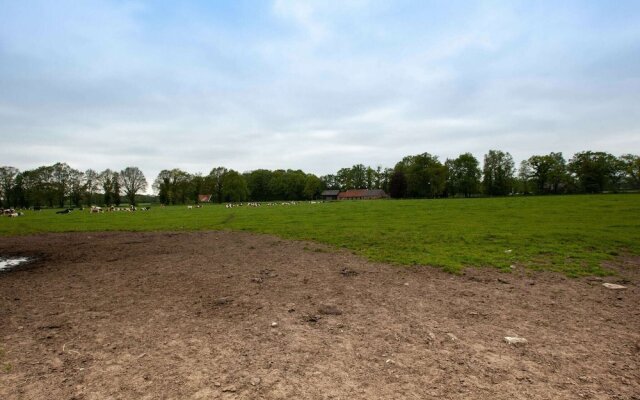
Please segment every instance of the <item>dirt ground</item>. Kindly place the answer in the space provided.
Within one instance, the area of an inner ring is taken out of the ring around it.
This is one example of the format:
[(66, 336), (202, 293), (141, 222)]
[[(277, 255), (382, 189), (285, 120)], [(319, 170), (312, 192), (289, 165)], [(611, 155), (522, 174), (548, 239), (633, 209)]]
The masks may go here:
[[(334, 252), (318, 244), (280, 240), (276, 237), (237, 232), (200, 232), (192, 233), (96, 233), (54, 234), (0, 239), (0, 255), (30, 255), (38, 260), (16, 270), (0, 273), (0, 399), (518, 399), (640, 399), (640, 259), (625, 259), (615, 266), (618, 275), (601, 280), (594, 278), (570, 279), (558, 274), (517, 271), (507, 274), (487, 269), (472, 269), (457, 277), (429, 267), (411, 268), (372, 263), (345, 252)], [(523, 345), (506, 344), (504, 336), (522, 336), (529, 341)], [(602, 282), (622, 283), (627, 289), (613, 290), (603, 287)]]

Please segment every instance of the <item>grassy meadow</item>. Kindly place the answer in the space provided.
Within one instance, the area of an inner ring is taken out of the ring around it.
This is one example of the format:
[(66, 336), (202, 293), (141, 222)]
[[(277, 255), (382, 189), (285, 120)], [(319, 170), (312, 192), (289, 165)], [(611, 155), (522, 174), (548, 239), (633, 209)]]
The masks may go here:
[(206, 205), (200, 209), (189, 209), (185, 206), (154, 207), (148, 212), (91, 214), (86, 210), (58, 216), (53, 209), (27, 213), (20, 218), (0, 218), (0, 235), (23, 235), (48, 232), (91, 231), (170, 231), (193, 230), (240, 230), (272, 234), (289, 239), (310, 240), (349, 250), (373, 260), (406, 265), (432, 265), (456, 272), (467, 266), (486, 266), (509, 270), (511, 266), (558, 271), (573, 276), (607, 274), (601, 263), (619, 256), (640, 254), (640, 195), (599, 195), (427, 200), (354, 201), (313, 204), (301, 202), (296, 206), (263, 206), (259, 208), (241, 207), (228, 209), (221, 205)]

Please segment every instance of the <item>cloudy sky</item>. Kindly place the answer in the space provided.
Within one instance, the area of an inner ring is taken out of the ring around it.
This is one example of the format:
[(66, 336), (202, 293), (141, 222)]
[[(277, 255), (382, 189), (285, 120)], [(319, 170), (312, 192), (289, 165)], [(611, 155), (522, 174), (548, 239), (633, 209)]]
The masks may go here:
[(206, 172), (219, 165), (239, 170), (292, 168), (323, 175), (357, 163), (392, 167), (402, 156), (428, 152), (445, 159), (469, 151), (480, 158), (490, 149), (509, 151), (516, 160), (560, 150), (568, 158), (575, 152), (588, 149), (608, 151), (614, 154), (640, 153), (640, 1), (441, 1), (365, 0), (305, 1), (301, 0), (251, 1), (153, 1), (87, 0), (0, 1), (0, 164), (26, 169), (62, 161), (78, 169), (121, 169), (132, 164), (142, 169), (151, 183), (161, 169), (178, 167), (191, 172)]

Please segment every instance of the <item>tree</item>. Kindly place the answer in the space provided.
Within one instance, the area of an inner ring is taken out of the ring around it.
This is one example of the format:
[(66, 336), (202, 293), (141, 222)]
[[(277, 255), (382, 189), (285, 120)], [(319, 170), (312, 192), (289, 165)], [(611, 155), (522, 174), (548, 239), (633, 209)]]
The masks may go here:
[(213, 186), (213, 194), (217, 202), (219, 203), (223, 202), (223, 185), (224, 177), (228, 171), (225, 167), (216, 167), (211, 170), (208, 177), (211, 182)]
[(273, 196), (270, 189), (270, 183), (273, 174), (271, 171), (263, 169), (259, 169), (246, 174), (246, 179), (250, 197), (254, 201), (263, 201), (274, 200)]
[(367, 168), (362, 164), (358, 164), (353, 166), (352, 167), (350, 172), (353, 188), (358, 189), (368, 188), (367, 181)]
[(600, 152), (584, 151), (575, 154), (568, 164), (568, 169), (576, 178), (582, 191), (588, 193), (599, 193), (613, 186), (614, 179), (612, 179), (619, 170), (620, 166), (615, 156), (605, 152)]
[(428, 153), (424, 153), (417, 155), (404, 157), (395, 167), (395, 171), (402, 171), (406, 180), (406, 196), (415, 198), (436, 197), (442, 196), (446, 193), (447, 169), (436, 157)]
[(222, 185), (223, 189), (223, 197), (224, 201), (231, 202), (239, 202), (246, 201), (248, 195), (248, 191), (246, 182), (243, 176), (237, 172), (233, 170), (229, 170), (224, 174), (223, 179)]
[(523, 194), (532, 194), (532, 180), (531, 182), (532, 168), (527, 160), (522, 160), (518, 172), (518, 177), (516, 181), (516, 191)]
[(83, 196), (86, 189), (86, 182), (85, 175), (83, 172), (73, 169), (72, 169), (69, 176), (70, 201), (74, 206), (78, 207), (81, 205)]
[(120, 180), (126, 196), (130, 205), (135, 205), (135, 198), (137, 193), (140, 192), (145, 191), (148, 185), (145, 177), (143, 173), (139, 168), (135, 167), (127, 167), (120, 172)]
[(190, 187), (192, 183), (192, 176), (188, 173), (179, 169), (175, 168), (171, 170), (162, 170), (154, 182), (153, 189), (158, 192), (159, 199), (162, 204), (171, 204), (186, 203), (190, 196)]
[(404, 198), (406, 194), (407, 188), (407, 181), (405, 176), (402, 170), (397, 170), (392, 173), (390, 178), (389, 189), (389, 193), (392, 198)]
[(2, 205), (6, 208), (8, 208), (12, 205), (16, 204), (12, 202), (13, 192), (14, 188), (15, 180), (19, 173), (19, 169), (9, 166), (0, 167), (0, 205)]
[(620, 157), (620, 161), (621, 167), (624, 173), (626, 186), (630, 189), (640, 189), (640, 156), (636, 155), (629, 154), (625, 154)]
[(120, 206), (121, 202), (121, 193), (122, 191), (120, 174), (118, 172), (114, 172), (113, 178), (112, 195), (113, 204), (116, 206)]
[(306, 199), (312, 200), (317, 199), (325, 188), (325, 186), (322, 180), (316, 176), (312, 174), (308, 174), (306, 177), (303, 193)]
[(170, 190), (171, 180), (171, 170), (162, 170), (158, 175), (154, 182), (152, 187), (154, 191), (158, 193), (158, 198), (161, 204), (170, 204), (172, 199), (171, 198)]
[(512, 190), (514, 170), (514, 162), (512, 157), (508, 152), (504, 152), (497, 150), (491, 150), (484, 156), (483, 182), (485, 193), (492, 196), (501, 196), (509, 194)]
[(535, 155), (526, 160), (527, 168), (529, 172), (528, 178), (532, 181), (535, 187), (535, 192), (539, 194), (552, 193), (558, 193), (562, 184), (566, 182), (566, 163), (561, 153), (555, 153), (553, 152), (547, 155)]
[(324, 184), (324, 186), (328, 189), (337, 190), (341, 189), (337, 179), (336, 175), (330, 174), (321, 177), (320, 178)]
[(112, 205), (115, 199), (114, 192), (114, 186), (115, 172), (110, 169), (106, 169), (99, 174), (99, 180), (103, 195), (103, 203), (106, 205)]
[(448, 167), (448, 175), (450, 190), (455, 194), (460, 194), (466, 197), (471, 197), (471, 195), (479, 192), (481, 173), (479, 166), (479, 161), (470, 153), (464, 153), (457, 157), (457, 158), (446, 163)]
[(354, 189), (355, 187), (351, 168), (342, 168), (337, 171), (335, 178), (337, 185), (339, 190), (345, 190)]
[(86, 203), (87, 206), (90, 206), (94, 204), (94, 194), (99, 190), (100, 186), (100, 178), (98, 173), (92, 169), (86, 170), (84, 175), (85, 177)]
[(52, 166), (52, 175), (51, 173), (53, 187), (58, 204), (60, 207), (64, 207), (65, 200), (66, 196), (70, 194), (70, 178), (73, 172), (72, 168), (65, 163), (58, 162)]

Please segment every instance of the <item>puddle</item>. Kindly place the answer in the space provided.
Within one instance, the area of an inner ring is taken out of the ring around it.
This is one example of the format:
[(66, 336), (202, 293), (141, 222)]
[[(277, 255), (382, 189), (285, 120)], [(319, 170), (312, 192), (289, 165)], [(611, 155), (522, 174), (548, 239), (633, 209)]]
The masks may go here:
[(0, 272), (8, 270), (14, 267), (29, 261), (29, 258), (25, 257), (17, 257), (13, 258), (0, 258)]

